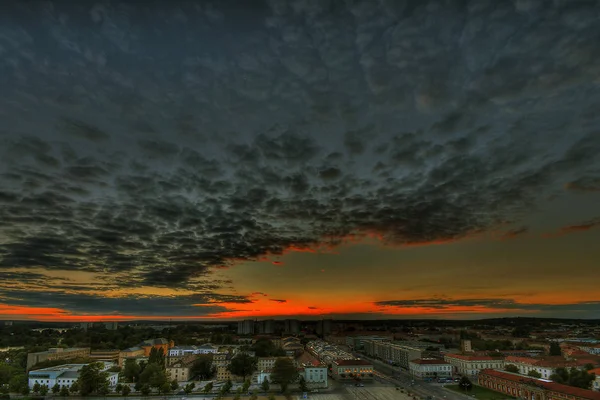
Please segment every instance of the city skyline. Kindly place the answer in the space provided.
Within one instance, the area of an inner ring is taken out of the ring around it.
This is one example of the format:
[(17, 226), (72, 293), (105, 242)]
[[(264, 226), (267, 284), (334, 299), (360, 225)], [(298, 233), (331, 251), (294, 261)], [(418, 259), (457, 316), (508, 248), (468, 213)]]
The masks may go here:
[(490, 2), (460, 1), (252, 2), (136, 4), (80, 4), (61, 0), (45, 2), (7, 2), (0, 20), (0, 221), (0, 319), (57, 321), (238, 320), (251, 318), (420, 319), (472, 319), (506, 317), (600, 318), (600, 294), (597, 288), (600, 234), (600, 51), (597, 45), (599, 4), (525, 1)]

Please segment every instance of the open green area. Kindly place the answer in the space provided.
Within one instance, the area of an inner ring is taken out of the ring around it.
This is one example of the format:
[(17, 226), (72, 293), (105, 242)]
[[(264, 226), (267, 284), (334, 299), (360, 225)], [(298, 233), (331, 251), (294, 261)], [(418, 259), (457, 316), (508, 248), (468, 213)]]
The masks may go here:
[[(471, 389), (465, 393), (471, 396), (474, 395), (476, 399), (485, 400), (495, 400), (512, 399), (516, 398), (505, 394), (493, 391), (479, 386), (473, 385)], [(464, 393), (466, 392), (458, 386), (460, 385), (446, 385), (445, 388), (449, 389), (456, 392)]]

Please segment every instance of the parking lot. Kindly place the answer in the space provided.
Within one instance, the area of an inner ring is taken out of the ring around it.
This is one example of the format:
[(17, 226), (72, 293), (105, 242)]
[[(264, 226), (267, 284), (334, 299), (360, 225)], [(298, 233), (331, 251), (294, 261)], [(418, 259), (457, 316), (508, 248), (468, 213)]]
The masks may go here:
[(366, 387), (346, 387), (346, 390), (342, 393), (323, 394), (319, 393), (315, 394), (311, 394), (307, 397), (311, 400), (409, 400), (409, 397), (392, 387), (372, 386), (367, 385)]

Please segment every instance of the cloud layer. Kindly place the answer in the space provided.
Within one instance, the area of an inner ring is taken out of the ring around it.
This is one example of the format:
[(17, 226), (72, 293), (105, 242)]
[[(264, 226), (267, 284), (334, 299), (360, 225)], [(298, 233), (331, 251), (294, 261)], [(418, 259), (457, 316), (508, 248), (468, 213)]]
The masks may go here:
[(274, 1), (234, 6), (228, 2), (172, 3), (160, 5), (9, 2), (0, 19), (0, 88), (0, 268), (91, 271), (120, 281), (120, 285), (202, 289), (208, 294), (212, 269), (297, 248), (336, 245), (353, 234), (376, 235), (388, 244), (403, 245), (450, 241), (511, 224), (507, 239), (525, 233), (521, 219), (549, 197), (569, 189), (587, 193), (596, 189), (600, 177), (598, 124), (600, 99), (599, 5), (594, 2), (482, 1)]

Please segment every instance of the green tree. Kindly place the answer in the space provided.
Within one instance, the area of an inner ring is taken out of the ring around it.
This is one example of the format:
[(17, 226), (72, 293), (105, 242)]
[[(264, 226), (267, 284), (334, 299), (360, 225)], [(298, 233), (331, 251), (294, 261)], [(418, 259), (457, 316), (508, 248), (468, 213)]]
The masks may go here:
[(23, 373), (17, 375), (13, 375), (10, 379), (9, 383), (9, 391), (15, 393), (22, 393), (22, 392), (26, 386), (29, 389), (27, 376)]
[(228, 394), (231, 389), (233, 385), (231, 379), (228, 379), (221, 389), (221, 392), (224, 394)]
[(153, 388), (159, 388), (164, 385), (167, 381), (167, 377), (165, 371), (163, 367), (156, 363), (148, 363), (139, 377), (139, 381), (143, 383), (148, 385)]
[(207, 354), (205, 355), (200, 355), (194, 362), (191, 368), (191, 372), (192, 376), (196, 377), (201, 380), (209, 380), (213, 378), (216, 374), (216, 367), (213, 366), (213, 354)]
[(268, 400), (276, 400), (276, 399), (275, 395), (271, 393), (270, 395), (269, 393)]
[(541, 378), (541, 374), (538, 371), (534, 370), (530, 370), (527, 375), (534, 378)]
[(25, 385), (21, 387), (20, 393), (25, 396), (26, 396), (30, 393), (30, 389), (28, 385)]
[(555, 342), (550, 343), (549, 354), (551, 356), (560, 356), (562, 355), (562, 351), (560, 346), (559, 343)]
[(98, 363), (92, 363), (82, 367), (79, 374), (78, 383), (80, 392), (83, 397), (92, 393), (97, 393), (101, 387), (105, 385), (108, 386), (108, 377), (107, 373), (101, 371), (102, 364)]
[(118, 383), (115, 388), (116, 393), (117, 392), (121, 392), (121, 391), (123, 387), (124, 386), (120, 383)]
[(508, 364), (505, 366), (505, 370), (508, 372), (517, 373), (519, 373), (519, 369), (516, 365), (512, 364)]
[(270, 386), (268, 378), (265, 377), (262, 383), (261, 384), (261, 388), (265, 393), (269, 391), (270, 390)]
[(33, 393), (39, 393), (41, 386), (40, 384), (36, 382), (33, 386), (32, 389)]
[(308, 390), (308, 386), (306, 381), (304, 377), (305, 376), (300, 376), (299, 383), (299, 387), (302, 392), (307, 392)]
[(251, 382), (249, 380), (245, 380), (242, 387), (242, 391), (243, 393), (247, 393), (251, 385)]
[(184, 392), (189, 395), (190, 394), (192, 393), (195, 388), (195, 383), (193, 382), (188, 384), (187, 384), (184, 389)]
[(63, 385), (60, 390), (59, 394), (61, 395), (59, 396), (65, 397), (69, 396), (69, 388), (65, 385)]
[(255, 358), (245, 353), (240, 353), (231, 359), (230, 366), (229, 364), (228, 369), (233, 375), (241, 376), (244, 380), (253, 373), (256, 368), (256, 362)]
[(586, 371), (590, 371), (590, 370), (594, 369), (594, 364), (590, 363), (586, 363), (584, 367)]
[(40, 388), (39, 392), (41, 396), (46, 396), (47, 392), (48, 394), (49, 389), (47, 385), (42, 385)]
[(529, 338), (530, 336), (531, 329), (527, 326), (523, 325), (524, 326), (518, 326), (514, 328), (512, 332), (512, 336), (518, 338)]
[(203, 388), (203, 392), (205, 393), (209, 393), (211, 392), (213, 388), (213, 384), (212, 382), (208, 382)]
[(57, 382), (51, 389), (52, 393), (55, 394), (59, 393), (60, 391), (60, 386)]
[(179, 385), (176, 379), (173, 379), (170, 384), (171, 389), (172, 391), (176, 391), (179, 387)]
[(250, 400), (257, 400), (258, 398), (257, 394), (253, 392), (252, 391), (250, 398)]
[(150, 352), (148, 360), (148, 364), (157, 364), (164, 368), (165, 364), (165, 356), (164, 351), (162, 348), (158, 349), (154, 347), (153, 347)]
[(147, 384), (142, 384), (140, 388), (140, 392), (143, 396), (147, 396), (150, 394), (151, 390), (150, 386)]
[(128, 382), (137, 382), (138, 379), (141, 372), (141, 366), (137, 363), (135, 359), (126, 359), (123, 370), (123, 375)]
[(103, 382), (98, 388), (98, 394), (102, 395), (100, 396), (105, 396), (109, 394), (110, 390), (109, 383), (107, 382)]
[(126, 397), (130, 394), (131, 390), (129, 385), (123, 385), (123, 386), (120, 392), (125, 397)]
[(143, 385), (140, 381), (136, 382), (134, 386), (134, 390), (137, 392), (140, 392)]
[[(77, 381), (73, 383), (69, 389), (71, 393), (75, 394), (79, 392), (79, 386)], [(55, 392), (54, 391), (54, 386), (53, 388), (53, 393), (57, 393), (60, 391), (60, 388), (57, 387), (57, 391)], [(54, 385), (56, 386), (58, 385)]]
[(459, 382), (459, 387), (466, 392), (470, 391), (472, 389), (473, 385), (471, 381), (465, 376), (462, 376)]
[(298, 377), (298, 373), (296, 368), (292, 360), (288, 358), (278, 358), (273, 365), (273, 369), (271, 374), (271, 378), (273, 382), (278, 384), (281, 386), (282, 392), (286, 391), (289, 384), (295, 381)]
[(164, 394), (170, 393), (171, 391), (171, 386), (168, 382), (164, 382), (158, 389), (159, 389), (159, 393)]

